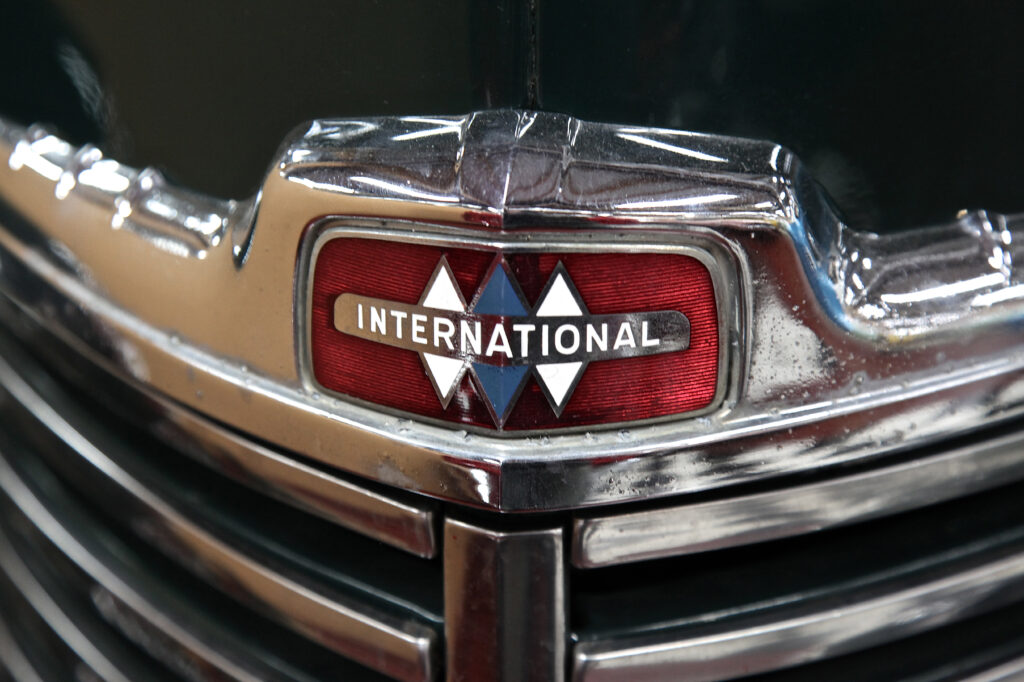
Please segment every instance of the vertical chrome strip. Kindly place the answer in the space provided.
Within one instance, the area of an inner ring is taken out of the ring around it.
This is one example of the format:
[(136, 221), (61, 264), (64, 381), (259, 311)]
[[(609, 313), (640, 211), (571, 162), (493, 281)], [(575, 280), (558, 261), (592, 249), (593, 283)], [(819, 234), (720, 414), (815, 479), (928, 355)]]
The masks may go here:
[(513, 680), (564, 680), (566, 668), (566, 572), (564, 567), (563, 532), (562, 528), (517, 532), (499, 532), (448, 519), (444, 532), (445, 616), (448, 679), (454, 681)]

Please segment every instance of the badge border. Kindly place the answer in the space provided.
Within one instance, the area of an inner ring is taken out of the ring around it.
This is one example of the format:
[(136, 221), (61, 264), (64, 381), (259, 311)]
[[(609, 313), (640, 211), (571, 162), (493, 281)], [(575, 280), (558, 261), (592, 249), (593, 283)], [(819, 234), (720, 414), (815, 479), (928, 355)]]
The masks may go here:
[[(648, 426), (689, 420), (728, 410), (737, 401), (750, 344), (742, 332), (750, 326), (743, 323), (748, 311), (741, 305), (740, 278), (742, 259), (729, 242), (718, 237), (714, 231), (698, 226), (687, 226), (682, 234), (678, 225), (656, 223), (640, 225), (627, 229), (587, 229), (585, 216), (579, 219), (580, 230), (566, 230), (563, 224), (543, 229), (544, 218), (537, 218), (538, 227), (504, 232), (391, 217), (336, 216), (319, 217), (308, 224), (298, 255), (295, 294), (295, 338), (298, 375), (306, 392), (328, 395), (343, 402), (420, 425), (472, 433), (509, 440), (620, 429), (641, 429)], [(706, 407), (695, 410), (645, 419), (528, 430), (507, 430), (448, 421), (393, 408), (332, 390), (316, 381), (312, 365), (312, 312), (313, 274), (320, 251), (327, 242), (348, 237), (478, 250), (493, 253), (613, 253), (672, 253), (693, 257), (708, 269), (715, 297), (719, 329), (718, 366), (714, 396)]]

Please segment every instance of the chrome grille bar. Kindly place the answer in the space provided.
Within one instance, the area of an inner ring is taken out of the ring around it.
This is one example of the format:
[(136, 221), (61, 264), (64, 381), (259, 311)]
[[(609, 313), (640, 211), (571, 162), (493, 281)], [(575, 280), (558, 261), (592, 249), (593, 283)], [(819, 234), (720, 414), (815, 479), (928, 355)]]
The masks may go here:
[(34, 663), (26, 654), (22, 647), (16, 640), (4, 619), (0, 617), (0, 673), (7, 672), (15, 682), (47, 682), (55, 677), (52, 671), (40, 672)]
[(159, 534), (158, 545), (180, 560), (229, 592), (249, 600), (297, 630), (330, 648), (401, 679), (422, 680), (432, 678), (433, 632), (429, 628), (389, 616), (307, 582), (297, 574), (288, 575), (264, 565), (193, 522), (187, 516), (163, 500), (109, 458), (48, 404), (35, 395), (26, 384), (18, 385), (10, 366), (4, 366), (3, 385), (14, 384), (17, 398), (30, 413), (68, 445), (82, 460), (127, 494), (147, 520), (150, 531)]
[(160, 396), (154, 392), (140, 389), (147, 398), (157, 405), (170, 433), (163, 434), (174, 440), (182, 451), (209, 465), (219, 472), (252, 487), (261, 492), (347, 528), (423, 558), (434, 558), (438, 552), (436, 503), (428, 499), (416, 500), (384, 495), (256, 443)]
[(968, 677), (964, 678), (963, 682), (1011, 682), (1024, 678), (1024, 657), (1019, 657), (996, 666), (992, 667), (991, 669), (976, 673)]
[(126, 604), (130, 604), (133, 612), (151, 628), (161, 633), (181, 650), (231, 679), (250, 680), (273, 675), (273, 668), (263, 665), (260, 659), (238, 651), (230, 652), (218, 651), (206, 642), (201, 625), (204, 619), (200, 617), (181, 619), (182, 609), (172, 608), (153, 594), (139, 591), (143, 584), (132, 585), (133, 573), (109, 555), (95, 539), (66, 523), (69, 519), (56, 517), (7, 462), (8, 454), (0, 454), (0, 488), (5, 496), (15, 504), (42, 537), (49, 541), (76, 566), (103, 588), (119, 595)]
[(764, 618), (746, 625), (724, 623), (682, 632), (665, 631), (629, 638), (587, 641), (577, 644), (573, 653), (573, 679), (581, 681), (654, 680), (714, 680), (766, 671), (854, 651), (917, 633), (1024, 598), (1024, 552), (1019, 551), (950, 575), (938, 577), (884, 593), (871, 595), (851, 603), (833, 604), (779, 620)]
[[(158, 439), (221, 474), (269, 496), (343, 527), (420, 557), (431, 558), (437, 555), (436, 518), (437, 503), (395, 490), (393, 494), (378, 492), (340, 477), (333, 472), (264, 446), (224, 427), (140, 385), (125, 383), (88, 363), (74, 362), (73, 372), (89, 374), (83, 381), (92, 386), (103, 401), (116, 401), (121, 412), (134, 423), (144, 424)], [(0, 384), (26, 404), (37, 404), (41, 397), (25, 382), (39, 379), (46, 374), (6, 333), (0, 333), (0, 359)], [(67, 349), (55, 341), (48, 354), (59, 357)], [(78, 406), (68, 403), (66, 409), (57, 409), (66, 416)], [(0, 312), (16, 316), (15, 311), (4, 308)], [(33, 327), (33, 334), (43, 331)], [(60, 398), (49, 396), (51, 402)]]
[(96, 615), (72, 609), (74, 601), (66, 592), (67, 588), (52, 580), (44, 587), (46, 568), (38, 566), (29, 567), (18, 554), (10, 538), (0, 529), (0, 569), (17, 590), (21, 596), (54, 633), (73, 651), (90, 670), (107, 682), (130, 682), (141, 679), (170, 679), (165, 675), (159, 675), (152, 665), (140, 665), (139, 656), (109, 636), (104, 637), (96, 626)]
[(607, 516), (580, 517), (573, 521), (572, 563), (579, 568), (593, 568), (719, 549), (784, 538), (872, 519), (961, 497), (1024, 478), (1024, 431), (1016, 430), (1011, 433), (975, 442), (946, 452), (820, 482), (696, 504), (683, 504), (662, 509)]

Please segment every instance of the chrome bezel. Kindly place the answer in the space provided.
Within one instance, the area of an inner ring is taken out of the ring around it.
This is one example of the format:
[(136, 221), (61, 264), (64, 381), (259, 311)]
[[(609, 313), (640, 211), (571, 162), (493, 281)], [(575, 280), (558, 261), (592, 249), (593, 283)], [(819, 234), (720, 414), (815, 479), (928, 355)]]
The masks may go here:
[[(395, 219), (375, 219), (335, 216), (318, 219), (306, 230), (300, 250), (296, 290), (296, 346), (299, 350), (299, 374), (306, 389), (337, 397), (354, 408), (349, 417), (358, 423), (361, 411), (384, 412), (402, 418), (455, 430), (464, 430), (511, 440), (549, 434), (566, 434), (632, 428), (682, 421), (729, 409), (730, 404), (735, 402), (743, 361), (742, 344), (729, 341), (738, 338), (743, 327), (738, 302), (742, 289), (734, 254), (697, 228), (692, 231), (661, 225), (651, 226), (652, 231), (542, 231), (497, 232)], [(320, 251), (327, 242), (347, 238), (360, 238), (476, 250), (497, 253), (605, 253), (614, 252), (679, 254), (697, 259), (709, 271), (716, 301), (718, 324), (718, 369), (714, 396), (708, 405), (700, 409), (653, 418), (590, 425), (507, 431), (432, 418), (380, 405), (329, 389), (316, 381), (312, 366), (311, 329), (313, 276)]]

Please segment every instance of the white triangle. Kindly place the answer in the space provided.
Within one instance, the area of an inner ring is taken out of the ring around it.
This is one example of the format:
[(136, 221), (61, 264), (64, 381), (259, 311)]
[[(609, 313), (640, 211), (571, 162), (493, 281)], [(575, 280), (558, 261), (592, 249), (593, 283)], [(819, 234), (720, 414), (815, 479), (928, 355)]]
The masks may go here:
[(424, 353), (423, 357), (432, 376), (438, 388), (446, 399), (450, 397), (456, 383), (460, 377), (465, 362), (460, 359), (447, 357)]
[(565, 278), (560, 272), (551, 286), (546, 293), (535, 314), (540, 317), (556, 317), (579, 316), (584, 313), (573, 295)]
[(569, 362), (565, 363), (555, 363), (536, 366), (537, 371), (557, 406), (561, 407), (567, 398), (567, 395), (582, 367), (583, 362)]
[(443, 266), (438, 269), (437, 274), (421, 305), (430, 308), (455, 311), (463, 311), (465, 307), (459, 294), (456, 285), (448, 268)]

